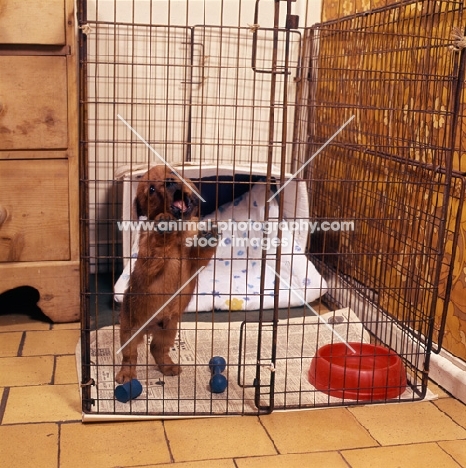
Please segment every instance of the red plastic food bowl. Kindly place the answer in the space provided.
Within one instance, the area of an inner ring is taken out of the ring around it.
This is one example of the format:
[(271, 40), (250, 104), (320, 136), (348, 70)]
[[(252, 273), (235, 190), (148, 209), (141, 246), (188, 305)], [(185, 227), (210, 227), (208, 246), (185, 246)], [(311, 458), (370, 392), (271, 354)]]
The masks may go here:
[[(345, 399), (360, 400), (383, 400), (395, 398), (402, 394), (406, 388), (406, 373), (400, 357), (396, 353), (385, 347), (362, 343), (335, 343), (323, 346), (317, 350), (316, 355), (312, 360), (308, 375), (310, 383), (319, 390), (332, 396)], [(353, 348), (354, 352), (349, 348), (348, 344)]]

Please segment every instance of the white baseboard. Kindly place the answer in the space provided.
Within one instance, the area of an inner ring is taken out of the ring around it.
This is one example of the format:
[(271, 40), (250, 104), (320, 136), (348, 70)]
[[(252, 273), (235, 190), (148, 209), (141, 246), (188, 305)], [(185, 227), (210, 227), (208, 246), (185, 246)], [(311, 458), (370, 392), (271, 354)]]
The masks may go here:
[(450, 354), (448, 351), (443, 350), (438, 354), (431, 354), (429, 376), (433, 381), (459, 400), (466, 404), (466, 362)]

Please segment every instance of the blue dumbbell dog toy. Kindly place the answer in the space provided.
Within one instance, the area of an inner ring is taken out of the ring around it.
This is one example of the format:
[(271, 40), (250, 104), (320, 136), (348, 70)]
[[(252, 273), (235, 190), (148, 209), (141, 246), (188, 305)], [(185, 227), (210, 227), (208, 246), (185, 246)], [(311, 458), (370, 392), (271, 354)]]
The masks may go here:
[(136, 379), (132, 379), (132, 380), (116, 387), (114, 391), (115, 398), (122, 403), (126, 403), (131, 400), (137, 398), (142, 392), (142, 384)]
[(226, 367), (226, 362), (224, 358), (220, 356), (215, 356), (210, 359), (209, 363), (209, 367), (212, 374), (210, 381), (210, 389), (212, 393), (220, 393), (224, 392), (228, 385), (227, 379), (222, 373)]

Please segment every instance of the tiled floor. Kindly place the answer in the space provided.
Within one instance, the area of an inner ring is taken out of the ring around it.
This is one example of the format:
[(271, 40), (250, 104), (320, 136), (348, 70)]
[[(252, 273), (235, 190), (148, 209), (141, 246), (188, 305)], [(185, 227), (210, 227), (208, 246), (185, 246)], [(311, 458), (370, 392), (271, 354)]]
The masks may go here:
[(218, 467), (244, 468), (261, 467), (358, 467), (466, 467), (466, 406), (433, 385), (432, 390), (440, 396), (433, 402), (412, 403), (279, 413), (261, 417), (241, 417), (138, 422), (81, 424), (80, 403), (74, 354), (79, 335), (79, 324), (50, 325), (32, 321), (20, 316), (2, 316), (0, 320), (0, 464), (6, 467), (75, 467), (79, 466), (112, 467), (145, 466), (195, 468)]

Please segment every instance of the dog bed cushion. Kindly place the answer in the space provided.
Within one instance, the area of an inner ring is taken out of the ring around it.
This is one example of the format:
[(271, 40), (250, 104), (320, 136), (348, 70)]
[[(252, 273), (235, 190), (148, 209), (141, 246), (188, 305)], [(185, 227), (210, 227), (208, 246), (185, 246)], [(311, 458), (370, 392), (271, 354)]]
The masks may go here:
[[(305, 255), (305, 241), (308, 232), (294, 229), (286, 229), (287, 223), (278, 224), (279, 207), (276, 196), (269, 204), (268, 224), (264, 224), (269, 234), (268, 246), (263, 238), (263, 232), (256, 227), (265, 220), (264, 201), (273, 193), (266, 197), (266, 185), (255, 184), (250, 191), (242, 195), (231, 202), (221, 206), (216, 212), (204, 217), (204, 221), (211, 220), (218, 223), (221, 236), (215, 256), (204, 270), (199, 274), (198, 285), (186, 311), (235, 310), (257, 310), (261, 308), (261, 292), (263, 297), (263, 308), (268, 309), (274, 307), (275, 283), (279, 282), (278, 302), (280, 308), (299, 306), (315, 300), (325, 293), (327, 286), (325, 281)], [(115, 286), (115, 300), (120, 302), (127, 287), (131, 271), (137, 258), (138, 240), (137, 231), (133, 237), (131, 257)], [(277, 238), (279, 228), (281, 232), (281, 255), (277, 266), (277, 241), (271, 243), (271, 239)], [(261, 279), (263, 256), (263, 244), (266, 251), (266, 260), (264, 287), (261, 291)], [(244, 222), (254, 221), (254, 229), (244, 229)], [(243, 242), (238, 242), (239, 238), (247, 239)]]

